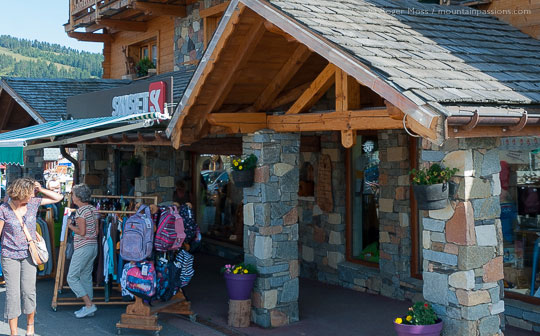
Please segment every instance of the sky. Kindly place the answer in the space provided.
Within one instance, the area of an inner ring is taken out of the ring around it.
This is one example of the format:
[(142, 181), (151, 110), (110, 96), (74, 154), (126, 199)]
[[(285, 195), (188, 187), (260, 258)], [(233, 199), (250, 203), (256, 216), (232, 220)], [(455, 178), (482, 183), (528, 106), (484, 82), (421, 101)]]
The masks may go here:
[(69, 13), (69, 0), (51, 0), (47, 1), (39, 0), (0, 0), (2, 10), (0, 14), (0, 35), (10, 35), (16, 37), (46, 42), (55, 43), (76, 49), (93, 52), (102, 53), (103, 43), (95, 42), (81, 42), (67, 36), (64, 30), (64, 24), (68, 21)]

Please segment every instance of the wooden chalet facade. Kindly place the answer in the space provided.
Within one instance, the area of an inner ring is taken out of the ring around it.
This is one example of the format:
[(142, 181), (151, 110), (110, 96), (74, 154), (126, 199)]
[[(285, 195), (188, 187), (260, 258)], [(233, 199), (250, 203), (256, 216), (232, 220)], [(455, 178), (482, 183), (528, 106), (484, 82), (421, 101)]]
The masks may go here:
[[(135, 145), (135, 152), (149, 168), (135, 182), (136, 193), (151, 196), (157, 187), (163, 195), (177, 176), (191, 177), (191, 191), (196, 195), (202, 159), (195, 154), (254, 154), (259, 158), (254, 187), (243, 189), (243, 249), (245, 262), (256, 264), (261, 273), (253, 295), (252, 320), (262, 327), (276, 327), (298, 321), (299, 276), (394, 298), (430, 301), (445, 323), (445, 335), (500, 335), (503, 322), (539, 331), (540, 300), (530, 290), (533, 256), (526, 253), (533, 246), (530, 236), (517, 226), (509, 233), (500, 193), (519, 197), (519, 179), (540, 134), (540, 52), (540, 42), (520, 33), (517, 29), (488, 15), (428, 14), (448, 7), (408, 1), (363, 0), (309, 1), (305, 0), (159, 1), (101, 1), (97, 3), (73, 0), (67, 33), (77, 39), (104, 42), (104, 76), (117, 79), (131, 72), (129, 64), (138, 60), (146, 47), (150, 58), (155, 41), (159, 75), (198, 64), (167, 129), (173, 147)], [(409, 170), (438, 163), (461, 169), (454, 179), (459, 185), (455, 196), (443, 210), (418, 211), (411, 189)], [(507, 251), (515, 257), (519, 248), (526, 255), (520, 268), (505, 257)], [(501, 165), (510, 165), (510, 187), (501, 181)], [(98, 162), (112, 156), (103, 149)], [(161, 168), (172, 160), (175, 167), (165, 171)], [(516, 285), (505, 289), (503, 279)], [(93, 166), (91, 154), (86, 161)], [(501, 38), (494, 42), (492, 33)], [(193, 151), (195, 155), (177, 154)]]

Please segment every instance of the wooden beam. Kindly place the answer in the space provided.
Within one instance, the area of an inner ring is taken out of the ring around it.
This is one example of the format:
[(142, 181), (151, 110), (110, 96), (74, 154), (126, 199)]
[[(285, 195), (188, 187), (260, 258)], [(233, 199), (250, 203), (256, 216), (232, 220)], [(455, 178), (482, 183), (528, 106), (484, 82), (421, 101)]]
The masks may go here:
[(333, 64), (329, 63), (311, 84), (285, 114), (296, 114), (304, 111), (310, 108), (322, 97), (335, 81), (335, 72), (336, 68)]
[(308, 82), (300, 85), (282, 94), (275, 99), (269, 107), (268, 109), (270, 110), (284, 105), (295, 101), (300, 97), (305, 90), (309, 87), (311, 83)]
[(212, 113), (207, 116), (207, 120), (210, 125), (215, 126), (222, 126), (228, 128), (230, 133), (251, 133), (256, 131), (262, 129), (266, 128), (267, 124), (266, 117), (267, 117), (265, 113)]
[(338, 131), (347, 130), (372, 130), (395, 129), (403, 129), (402, 122), (394, 120), (389, 117), (385, 108), (377, 109), (364, 109), (356, 111), (333, 112), (327, 113), (309, 113), (290, 115), (267, 116), (267, 120), (268, 128), (280, 132), (322, 131), (329, 130), (334, 130)]
[(270, 32), (279, 35), (283, 37), (289, 42), (297, 41), (293, 38), (293, 37), (282, 30), (268, 21), (265, 21), (265, 28)]
[(147, 13), (151, 13), (151, 15), (160, 16), (166, 16), (185, 17), (187, 16), (186, 7), (185, 5), (175, 5), (156, 3), (148, 2), (134, 1), (131, 6), (135, 9), (143, 11)]
[[(342, 70), (336, 67), (335, 72), (335, 105), (336, 111), (346, 111), (349, 109), (348, 104), (348, 92), (349, 94), (348, 85), (348, 75)], [(348, 148), (350, 147), (345, 147)]]
[[(202, 119), (201, 117), (198, 123), (193, 130), (195, 134), (199, 134), (203, 127), (206, 120), (206, 116), (213, 111), (219, 109), (230, 92), (236, 80), (240, 73), (240, 70), (245, 64), (251, 56), (266, 30), (264, 28), (263, 21), (259, 18), (253, 25), (250, 30), (243, 40), (239, 47), (235, 52), (233, 60), (222, 77), (222, 80), (218, 87), (213, 91), (213, 97), (204, 110)], [(205, 136), (202, 133), (200, 137)]]
[(311, 51), (305, 46), (300, 43), (294, 51), (292, 55), (282, 67), (279, 72), (269, 83), (253, 105), (254, 111), (260, 111), (268, 109), (268, 108), (276, 98), (307, 60), (311, 54)]
[(113, 41), (114, 39), (112, 35), (110, 34), (93, 33), (73, 32), (67, 32), (68, 37), (74, 38), (80, 41), (98, 42), (109, 43)]
[[(228, 128), (233, 133), (251, 133), (261, 129), (270, 129), (281, 132), (317, 131), (334, 130), (341, 131), (364, 130), (395, 129), (403, 128), (402, 122), (389, 118), (386, 108), (376, 108), (374, 109), (366, 109), (351, 111), (340, 111), (324, 113), (309, 113), (290, 115), (267, 115), (263, 113), (212, 113), (207, 116), (208, 123), (213, 126), (219, 126)], [(354, 133), (349, 132), (347, 136), (352, 137)], [(350, 143), (354, 143), (353, 139)]]
[(405, 115), (401, 110), (394, 105), (387, 101), (385, 101), (385, 104), (387, 108), (389, 116), (393, 119), (398, 120), (403, 120), (403, 119)]
[(135, 21), (124, 20), (120, 20), (106, 19), (100, 18), (95, 20), (98, 25), (104, 26), (108, 28), (123, 31), (127, 31), (146, 32), (148, 28), (147, 22)]
[(216, 16), (221, 16), (225, 11), (230, 3), (230, 1), (226, 1), (218, 5), (209, 7), (205, 9), (201, 9), (199, 12), (199, 17), (204, 18)]

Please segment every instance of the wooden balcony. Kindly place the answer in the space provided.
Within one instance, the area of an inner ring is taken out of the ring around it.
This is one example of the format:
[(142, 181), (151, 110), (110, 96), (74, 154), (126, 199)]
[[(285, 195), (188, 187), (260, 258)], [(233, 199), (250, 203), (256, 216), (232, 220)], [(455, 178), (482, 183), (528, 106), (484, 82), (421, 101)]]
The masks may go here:
[[(106, 40), (110, 39), (110, 34), (120, 31), (131, 31), (142, 32), (147, 31), (146, 22), (158, 16), (165, 16), (184, 17), (187, 15), (186, 10), (187, 5), (197, 2), (197, 0), (154, 0), (150, 1), (134, 0), (70, 0), (70, 12), (69, 21), (65, 26), (66, 33), (71, 36), (80, 40), (104, 42)], [(105, 29), (103, 34), (92, 34), (101, 29)], [(80, 30), (75, 32), (76, 28)]]

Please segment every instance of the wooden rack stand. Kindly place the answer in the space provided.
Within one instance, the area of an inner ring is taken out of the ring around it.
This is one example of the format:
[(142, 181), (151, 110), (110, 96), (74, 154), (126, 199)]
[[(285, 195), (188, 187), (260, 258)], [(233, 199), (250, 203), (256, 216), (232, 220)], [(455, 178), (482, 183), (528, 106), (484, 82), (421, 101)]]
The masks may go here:
[[(69, 228), (65, 228), (65, 232), (64, 239), (60, 241), (55, 280), (55, 284), (51, 306), (51, 307), (55, 312), (58, 306), (66, 305), (65, 306), (81, 305), (84, 303), (81, 299), (73, 297), (63, 298), (59, 298), (58, 294), (62, 293), (63, 289), (69, 289), (69, 286), (64, 285), (66, 266), (66, 252), (67, 242), (65, 238), (69, 232)], [(106, 294), (102, 296), (94, 296), (93, 303), (97, 305), (127, 305), (132, 302), (123, 301), (121, 295), (108, 297)], [(131, 199), (143, 201), (145, 200), (152, 201), (152, 204), (157, 205), (158, 200), (157, 196), (148, 197), (136, 196), (117, 196), (91, 195), (93, 199), (99, 198), (106, 199)], [(123, 211), (101, 210), (97, 213), (104, 214), (134, 214), (136, 211)], [(108, 286), (100, 287), (94, 287), (94, 290), (104, 290), (108, 291)], [(118, 292), (122, 290), (118, 286), (112, 289)]]

